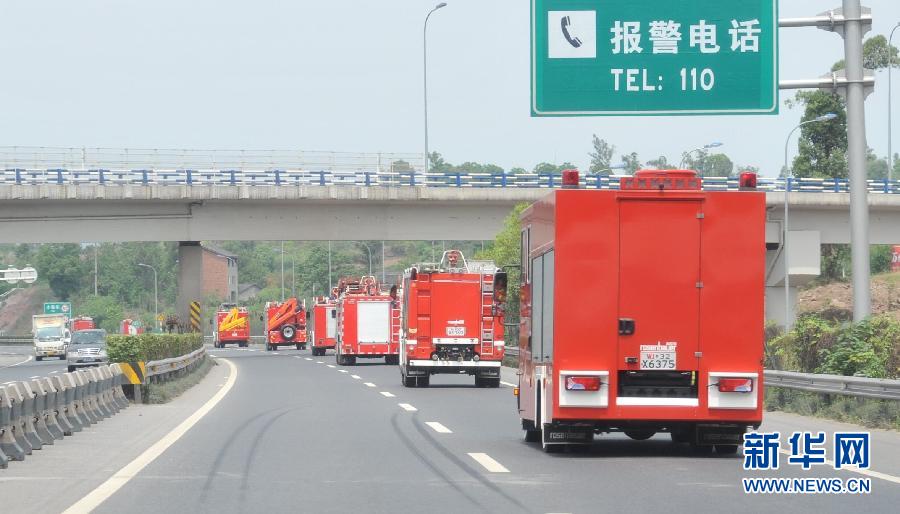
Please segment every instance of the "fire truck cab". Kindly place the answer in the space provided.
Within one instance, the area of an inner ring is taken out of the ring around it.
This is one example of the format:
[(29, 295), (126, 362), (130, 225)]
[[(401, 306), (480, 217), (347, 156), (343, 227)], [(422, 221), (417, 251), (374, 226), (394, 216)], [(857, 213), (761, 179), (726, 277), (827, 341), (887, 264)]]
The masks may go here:
[(308, 314), (305, 307), (305, 302), (300, 302), (295, 298), (290, 298), (283, 302), (267, 302), (265, 306), (266, 318), (266, 325), (265, 342), (267, 351), (276, 350), (278, 346), (287, 346), (294, 345), (297, 350), (305, 349), (307, 344), (307, 322)]
[[(548, 452), (569, 445), (590, 444), (595, 433), (619, 431), (636, 440), (648, 439), (659, 432), (669, 432), (673, 441), (734, 454), (747, 428), (761, 425), (763, 402), (763, 350), (765, 254), (765, 194), (756, 191), (728, 192), (703, 191), (696, 172), (684, 170), (644, 170), (621, 180), (620, 190), (558, 189), (523, 211), (521, 236), (522, 272), (519, 347), (518, 409), (527, 442), (541, 442)], [(563, 181), (577, 186), (577, 173), (573, 169)], [(755, 187), (755, 176), (741, 176), (741, 182)]]
[(355, 365), (357, 358), (384, 358), (386, 364), (396, 365), (399, 361), (399, 305), (396, 286), (392, 286), (389, 293), (382, 291), (375, 277), (365, 276), (358, 280), (347, 278), (341, 280), (338, 287), (339, 295), (336, 304), (336, 339), (335, 344), (336, 360), (339, 365)]
[(499, 387), (501, 366), (505, 348), (502, 310), (505, 297), (506, 273), (498, 270), (493, 262), (468, 263), (459, 249), (444, 252), (440, 264), (422, 265), (405, 270), (402, 286), (404, 290), (401, 329), (400, 370), (402, 383), (407, 387), (428, 387), (431, 375), (463, 373), (474, 376), (476, 387)]
[(335, 302), (337, 287), (332, 292), (332, 296), (326, 297), (316, 297), (313, 309), (313, 331), (311, 347), (312, 356), (324, 356), (327, 349), (335, 349), (337, 318), (337, 307)]
[(215, 330), (213, 331), (214, 341), (214, 347), (219, 348), (223, 348), (230, 343), (236, 344), (240, 347), (248, 347), (250, 339), (250, 334), (249, 311), (244, 307), (240, 307), (232, 303), (222, 303), (216, 313), (215, 322)]

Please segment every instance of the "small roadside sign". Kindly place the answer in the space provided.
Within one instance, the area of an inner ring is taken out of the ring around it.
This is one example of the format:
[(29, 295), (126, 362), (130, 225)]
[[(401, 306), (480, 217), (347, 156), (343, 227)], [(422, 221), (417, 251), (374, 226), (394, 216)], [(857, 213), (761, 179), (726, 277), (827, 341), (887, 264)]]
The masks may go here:
[(72, 307), (70, 302), (45, 302), (44, 305), (44, 314), (63, 314), (67, 316), (71, 316)]

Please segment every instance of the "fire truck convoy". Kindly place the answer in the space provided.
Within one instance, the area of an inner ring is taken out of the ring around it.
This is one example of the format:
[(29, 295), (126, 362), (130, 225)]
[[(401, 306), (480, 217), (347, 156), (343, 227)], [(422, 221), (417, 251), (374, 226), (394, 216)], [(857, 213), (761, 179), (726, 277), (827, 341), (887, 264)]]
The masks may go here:
[(400, 310), (396, 286), (391, 287), (389, 294), (382, 291), (374, 276), (365, 276), (358, 280), (347, 278), (340, 280), (338, 287), (339, 295), (336, 304), (336, 360), (339, 365), (355, 365), (357, 358), (384, 358), (386, 364), (396, 365), (399, 361), (399, 334)]
[(507, 276), (491, 262), (469, 263), (458, 249), (444, 252), (440, 264), (422, 265), (406, 269), (403, 279), (403, 313), (401, 326), (400, 373), (404, 387), (429, 387), (431, 374), (463, 374), (474, 375), (476, 387), (499, 387), (501, 365), (504, 353), (503, 309)]
[[(620, 190), (577, 190), (578, 171), (568, 170), (563, 175), (564, 187), (532, 205), (521, 216), (522, 275), (520, 316), (518, 409), (527, 442), (541, 442), (546, 451), (590, 443), (595, 433), (621, 431), (634, 440), (648, 439), (658, 432), (669, 432), (673, 441), (723, 453), (734, 453), (748, 427), (758, 427), (762, 421), (765, 248), (765, 197), (763, 192), (703, 192), (696, 172), (644, 170), (621, 180)], [(755, 190), (756, 175), (746, 172), (740, 175), (741, 190)]]
[(249, 313), (245, 307), (239, 307), (235, 304), (229, 303), (223, 303), (217, 311), (215, 320), (216, 326), (214, 333), (214, 347), (219, 348), (223, 348), (229, 343), (238, 344), (239, 347), (248, 347), (250, 339), (250, 334)]
[(283, 302), (267, 302), (265, 306), (266, 318), (266, 325), (265, 342), (267, 351), (277, 350), (277, 346), (294, 345), (297, 350), (305, 349), (307, 344), (307, 324), (308, 314), (305, 307), (305, 302), (300, 302), (295, 298), (290, 298)]
[(311, 347), (311, 352), (313, 356), (324, 356), (327, 349), (334, 349), (336, 332), (337, 316), (335, 300), (337, 289), (332, 290), (332, 296), (328, 297), (316, 297), (313, 309), (313, 333)]

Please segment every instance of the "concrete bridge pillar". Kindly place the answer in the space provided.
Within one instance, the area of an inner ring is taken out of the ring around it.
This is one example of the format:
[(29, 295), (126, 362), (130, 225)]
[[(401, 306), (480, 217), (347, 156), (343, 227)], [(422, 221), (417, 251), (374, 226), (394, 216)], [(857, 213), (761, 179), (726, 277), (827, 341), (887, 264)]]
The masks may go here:
[[(790, 231), (790, 238), (788, 262), (790, 274), (789, 312), (791, 323), (796, 319), (798, 294), (799, 288), (809, 283), (821, 274), (821, 236), (819, 231)], [(774, 321), (781, 327), (785, 326), (786, 316), (784, 284), (785, 257), (783, 253), (779, 235), (777, 244), (767, 244), (766, 303), (766, 319)]]
[[(176, 302), (177, 306), (177, 315), (184, 325), (190, 326), (190, 302), (195, 301), (203, 302), (203, 252), (200, 241), (181, 241), (179, 245), (178, 289)], [(201, 331), (205, 328), (201, 325)]]

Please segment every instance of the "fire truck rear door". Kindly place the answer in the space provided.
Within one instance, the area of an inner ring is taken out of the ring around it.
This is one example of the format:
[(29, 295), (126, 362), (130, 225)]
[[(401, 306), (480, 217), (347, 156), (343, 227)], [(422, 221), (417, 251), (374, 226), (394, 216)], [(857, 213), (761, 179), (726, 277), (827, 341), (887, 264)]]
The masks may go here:
[(620, 370), (638, 371), (667, 370), (693, 371), (697, 369), (699, 319), (700, 269), (700, 238), (702, 202), (698, 200), (668, 199), (662, 200), (626, 199), (620, 200), (619, 312), (618, 361)]

